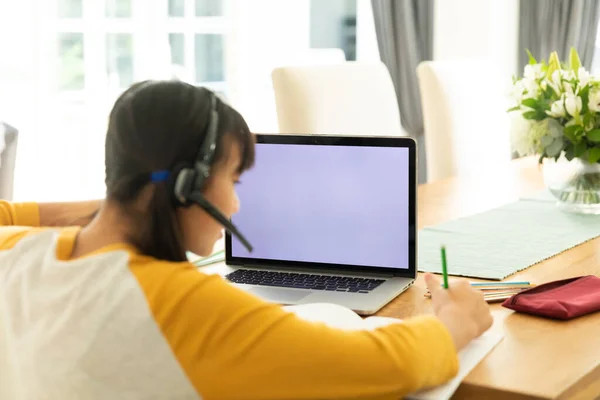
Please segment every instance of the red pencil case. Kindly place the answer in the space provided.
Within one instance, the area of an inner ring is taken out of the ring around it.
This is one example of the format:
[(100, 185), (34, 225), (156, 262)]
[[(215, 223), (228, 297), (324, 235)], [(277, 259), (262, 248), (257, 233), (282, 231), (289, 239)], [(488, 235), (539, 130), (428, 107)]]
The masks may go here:
[(600, 310), (600, 277), (589, 275), (546, 283), (521, 292), (504, 301), (503, 306), (518, 312), (555, 319), (567, 320)]

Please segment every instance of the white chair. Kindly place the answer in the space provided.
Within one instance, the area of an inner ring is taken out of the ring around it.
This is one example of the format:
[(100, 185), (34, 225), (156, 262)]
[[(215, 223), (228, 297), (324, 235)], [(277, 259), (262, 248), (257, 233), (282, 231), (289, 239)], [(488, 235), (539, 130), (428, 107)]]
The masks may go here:
[(456, 61), (428, 61), (420, 63), (417, 69), (424, 123), (424, 131), (428, 181), (433, 181), (457, 175), (469, 175), (497, 171), (507, 166), (511, 159), (509, 127), (509, 117), (506, 111), (509, 106), (507, 95), (508, 87), (503, 84), (509, 82), (510, 76), (505, 80), (486, 61), (472, 60), (458, 60)]
[(0, 121), (0, 135), (3, 135), (5, 145), (4, 150), (0, 149), (0, 199), (5, 200), (12, 200), (13, 196), (15, 167), (16, 161), (18, 138), (18, 131), (13, 127)]
[(339, 64), (303, 66), (292, 66), (275, 68), (272, 73), (278, 123), (280, 133), (368, 135), (403, 136), (395, 90), (387, 68), (381, 63), (344, 62)]

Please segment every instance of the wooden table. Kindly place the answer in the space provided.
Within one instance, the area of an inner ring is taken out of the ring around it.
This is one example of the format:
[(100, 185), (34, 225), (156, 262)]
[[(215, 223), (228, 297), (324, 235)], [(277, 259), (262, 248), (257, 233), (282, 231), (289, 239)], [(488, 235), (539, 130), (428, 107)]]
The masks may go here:
[[(590, 399), (600, 398), (600, 312), (568, 322), (554, 321), (515, 313), (496, 304), (491, 306), (495, 321), (492, 329), (503, 330), (505, 337), (485, 359), (466, 377), (453, 398), (458, 399)], [(520, 196), (535, 193), (543, 188), (541, 172), (536, 159), (528, 158), (512, 162), (508, 169), (493, 176), (454, 178), (420, 186), (418, 192), (418, 223), (420, 228), (494, 208), (515, 200)], [(549, 281), (590, 274), (600, 275), (600, 239), (595, 239), (507, 278), (511, 280), (524, 280), (539, 284)], [(424, 298), (426, 288), (420, 275), (415, 285), (381, 310), (378, 315), (405, 318), (425, 313), (432, 313), (430, 301)]]
[[(560, 322), (519, 314), (495, 304), (492, 308), (495, 321), (492, 329), (503, 330), (505, 337), (484, 360), (467, 376), (452, 399), (501, 400), (520, 399), (574, 399), (581, 400), (600, 399), (600, 312), (568, 322)], [(420, 228), (488, 210), (516, 200), (519, 196), (531, 194), (543, 189), (542, 175), (535, 158), (527, 158), (512, 162), (504, 171), (480, 177), (454, 178), (420, 186), (418, 192), (418, 224)], [(600, 237), (509, 277), (508, 280), (524, 280), (539, 284), (549, 281), (590, 274), (600, 275)], [(415, 284), (381, 310), (378, 315), (402, 318), (431, 313), (430, 301), (424, 297), (425, 286), (421, 275)], [(217, 246), (224, 247), (221, 241)], [(206, 272), (213, 268), (205, 267)]]

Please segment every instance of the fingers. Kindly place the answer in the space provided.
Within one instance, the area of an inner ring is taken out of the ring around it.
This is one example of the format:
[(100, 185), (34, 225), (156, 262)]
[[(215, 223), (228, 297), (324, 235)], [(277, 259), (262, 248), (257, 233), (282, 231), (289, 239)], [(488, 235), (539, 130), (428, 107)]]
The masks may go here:
[(442, 290), (441, 283), (440, 279), (434, 275), (430, 273), (426, 273), (424, 276), (425, 281), (428, 289), (432, 296), (433, 297), (434, 296)]
[(484, 332), (488, 330), (493, 324), (493, 318), (491, 314), (491, 313), (488, 312), (484, 320)]
[(463, 289), (471, 289), (471, 285), (468, 281), (464, 279), (459, 279), (461, 280), (457, 280), (452, 284), (456, 287)]

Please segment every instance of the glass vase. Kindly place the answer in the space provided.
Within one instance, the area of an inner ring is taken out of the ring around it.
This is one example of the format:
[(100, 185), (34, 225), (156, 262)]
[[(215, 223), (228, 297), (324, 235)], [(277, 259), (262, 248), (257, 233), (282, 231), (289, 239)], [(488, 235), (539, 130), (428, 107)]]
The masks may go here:
[(600, 214), (600, 164), (596, 163), (592, 164), (579, 158), (575, 158), (569, 162), (563, 155), (558, 160), (552, 159), (544, 159), (543, 164), (543, 175), (544, 183), (547, 188), (557, 200), (557, 206), (563, 211), (582, 214)]

